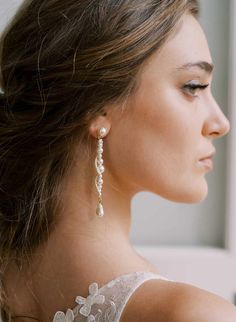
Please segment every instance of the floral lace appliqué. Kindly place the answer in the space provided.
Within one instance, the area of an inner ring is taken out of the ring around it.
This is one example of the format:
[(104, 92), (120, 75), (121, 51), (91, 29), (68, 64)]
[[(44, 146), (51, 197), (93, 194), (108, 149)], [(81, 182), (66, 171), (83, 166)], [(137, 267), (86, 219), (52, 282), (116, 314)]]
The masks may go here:
[[(95, 282), (89, 285), (89, 294), (87, 298), (80, 296), (76, 296), (75, 302), (79, 304), (73, 309), (67, 309), (66, 313), (61, 311), (57, 311), (53, 318), (53, 322), (73, 322), (78, 314), (80, 314), (87, 317), (86, 322), (99, 322), (102, 312), (99, 308), (96, 315), (90, 314), (91, 310), (93, 304), (103, 304), (105, 301), (105, 296), (99, 293), (98, 284)], [(105, 312), (105, 321), (108, 322), (113, 321), (111, 320), (115, 315), (116, 310), (116, 306), (113, 301), (109, 301), (110, 305)]]
[(70, 322), (74, 321), (74, 315), (73, 310), (69, 309), (67, 309), (66, 314), (64, 312), (60, 311), (56, 312), (56, 314), (54, 316), (53, 322)]
[[(83, 306), (81, 307), (79, 312), (83, 315), (85, 316), (89, 316), (91, 310), (91, 306), (96, 303), (97, 304), (103, 304), (105, 300), (105, 298), (103, 295), (99, 294), (98, 293), (98, 284), (96, 283), (92, 283), (89, 287), (89, 296), (86, 298), (80, 297), (82, 296), (77, 296), (75, 301), (79, 304), (83, 304)], [(88, 322), (90, 322), (89, 320)]]

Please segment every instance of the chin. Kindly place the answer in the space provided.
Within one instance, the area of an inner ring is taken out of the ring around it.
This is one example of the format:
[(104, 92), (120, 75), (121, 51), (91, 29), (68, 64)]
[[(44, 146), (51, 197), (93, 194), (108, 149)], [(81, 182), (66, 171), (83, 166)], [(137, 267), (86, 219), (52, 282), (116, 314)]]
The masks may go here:
[(182, 201), (179, 202), (181, 202), (190, 204), (199, 203), (205, 200), (208, 194), (208, 185), (206, 181), (205, 181), (199, 185), (196, 184), (193, 188), (193, 186), (189, 186), (189, 188), (186, 193), (183, 193), (182, 197)]
[(162, 197), (171, 201), (179, 203), (183, 203), (190, 204), (199, 203), (203, 201), (204, 201), (208, 194), (208, 185), (205, 179), (203, 182), (194, 184), (192, 182), (189, 184), (184, 186), (184, 188), (182, 187), (177, 187), (176, 186), (177, 190), (164, 194), (160, 197)]
[(185, 203), (193, 204), (198, 203), (199, 203), (203, 202), (206, 198), (207, 197), (207, 193), (203, 194), (202, 192), (202, 194), (194, 195), (191, 197), (187, 199), (186, 199)]

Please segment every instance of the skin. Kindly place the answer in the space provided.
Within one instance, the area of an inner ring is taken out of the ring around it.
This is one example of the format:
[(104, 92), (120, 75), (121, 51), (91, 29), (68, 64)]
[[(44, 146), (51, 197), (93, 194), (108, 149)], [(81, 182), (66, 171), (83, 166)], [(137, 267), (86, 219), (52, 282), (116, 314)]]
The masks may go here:
[[(12, 266), (8, 276), (8, 285), (12, 309), (16, 315), (26, 314), (37, 317), (44, 321), (51, 321), (55, 311), (75, 306), (74, 300), (77, 295), (87, 296), (89, 283), (97, 281), (100, 286), (120, 275), (137, 270), (150, 270), (160, 274), (159, 270), (137, 254), (129, 240), (129, 233), (131, 222), (131, 199), (137, 192), (147, 190), (175, 202), (196, 203), (201, 201), (207, 196), (208, 188), (205, 176), (208, 171), (198, 160), (206, 156), (214, 150), (213, 139), (221, 137), (228, 133), (231, 126), (212, 95), (210, 85), (204, 90), (182, 89), (189, 81), (202, 84), (212, 84), (212, 73), (199, 67), (179, 68), (186, 64), (202, 61), (212, 64), (212, 59), (204, 33), (196, 19), (189, 15), (185, 15), (180, 29), (167, 43), (146, 62), (141, 73), (138, 92), (127, 101), (127, 109), (122, 114), (120, 108), (107, 107), (107, 114), (96, 118), (90, 125), (89, 130), (96, 143), (97, 131), (100, 127), (105, 127), (107, 132), (104, 142), (103, 202), (105, 214), (104, 218), (98, 218), (95, 213), (98, 198), (94, 185), (95, 175), (94, 160), (89, 159), (78, 147), (78, 156), (71, 173), (65, 182), (64, 207), (58, 215), (59, 222), (46, 245), (42, 245), (35, 254), (31, 267), (16, 273), (16, 268)], [(33, 299), (32, 292), (38, 300)]]

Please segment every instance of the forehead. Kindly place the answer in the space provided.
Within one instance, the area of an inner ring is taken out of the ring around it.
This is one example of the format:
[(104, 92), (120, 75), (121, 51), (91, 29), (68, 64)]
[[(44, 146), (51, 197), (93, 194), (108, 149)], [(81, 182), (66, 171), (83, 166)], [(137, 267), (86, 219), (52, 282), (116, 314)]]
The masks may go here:
[(160, 50), (153, 55), (147, 63), (146, 68), (146, 72), (159, 71), (163, 72), (168, 71), (184, 70), (180, 67), (194, 62), (198, 62), (202, 61), (212, 63), (212, 60), (207, 40), (205, 35), (199, 23), (192, 15), (187, 14), (182, 18), (182, 23), (176, 34), (172, 38), (166, 42)]

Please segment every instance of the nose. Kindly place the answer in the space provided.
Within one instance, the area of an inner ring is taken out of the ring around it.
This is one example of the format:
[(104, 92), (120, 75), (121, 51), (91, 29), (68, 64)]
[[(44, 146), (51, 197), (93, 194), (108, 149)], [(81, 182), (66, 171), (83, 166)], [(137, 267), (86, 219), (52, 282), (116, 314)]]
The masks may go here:
[(211, 100), (211, 102), (208, 102), (209, 110), (208, 116), (206, 120), (205, 121), (202, 133), (205, 136), (209, 136), (214, 138), (218, 138), (223, 136), (227, 134), (229, 132), (230, 128), (230, 122), (222, 111), (218, 104), (212, 95)]

